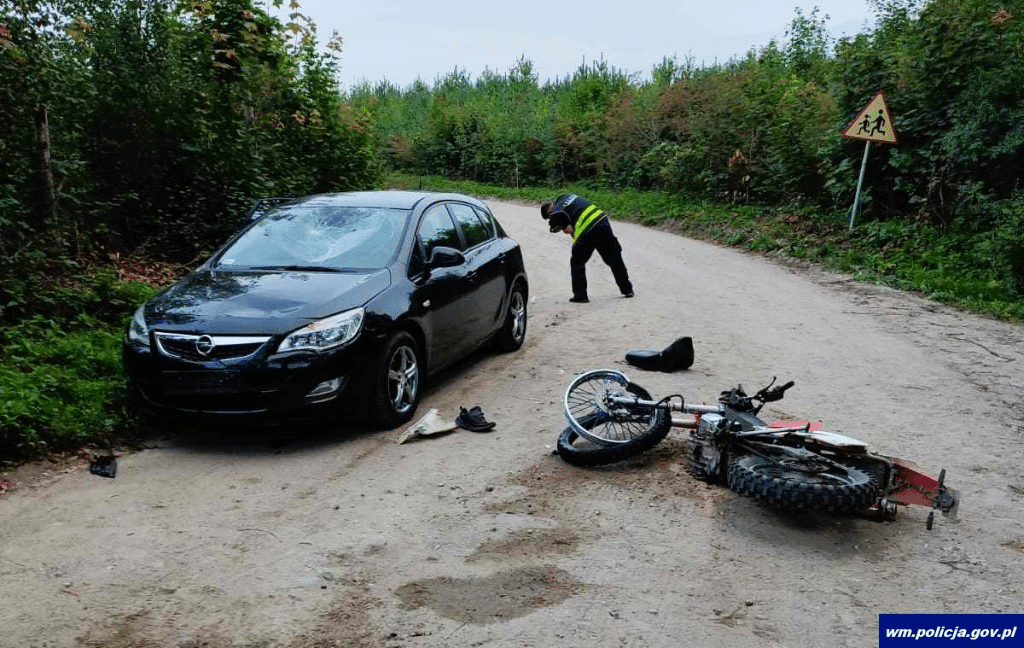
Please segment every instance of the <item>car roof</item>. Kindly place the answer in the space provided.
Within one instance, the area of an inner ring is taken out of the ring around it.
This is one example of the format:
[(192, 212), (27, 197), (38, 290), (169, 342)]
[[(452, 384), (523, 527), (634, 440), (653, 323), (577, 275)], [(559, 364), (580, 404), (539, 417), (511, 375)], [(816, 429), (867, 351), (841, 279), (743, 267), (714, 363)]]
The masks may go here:
[(293, 204), (336, 206), (369, 207), (377, 207), (403, 209), (413, 209), (423, 201), (452, 200), (465, 202), (484, 207), (483, 203), (477, 199), (463, 194), (422, 191), (392, 190), (381, 190), (377, 191), (357, 191), (349, 192), (316, 194), (296, 199)]

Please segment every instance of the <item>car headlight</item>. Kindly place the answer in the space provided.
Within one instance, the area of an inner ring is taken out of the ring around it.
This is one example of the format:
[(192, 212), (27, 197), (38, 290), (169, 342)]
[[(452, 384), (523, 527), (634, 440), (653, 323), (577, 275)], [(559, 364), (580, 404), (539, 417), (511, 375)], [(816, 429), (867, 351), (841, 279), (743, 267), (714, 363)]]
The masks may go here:
[(144, 318), (144, 306), (140, 306), (135, 312), (128, 328), (127, 335), (128, 340), (134, 343), (146, 346), (149, 346), (149, 330)]
[(312, 322), (302, 328), (290, 333), (279, 345), (278, 352), (284, 352), (300, 350), (324, 351), (350, 343), (357, 336), (361, 329), (365, 312), (363, 308), (358, 308), (323, 319)]

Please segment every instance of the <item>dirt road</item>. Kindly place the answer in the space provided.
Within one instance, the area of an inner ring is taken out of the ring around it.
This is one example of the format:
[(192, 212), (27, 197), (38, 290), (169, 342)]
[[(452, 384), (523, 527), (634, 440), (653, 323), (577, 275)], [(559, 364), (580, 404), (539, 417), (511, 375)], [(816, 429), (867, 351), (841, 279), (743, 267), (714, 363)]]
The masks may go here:
[[(536, 646), (877, 647), (879, 613), (1022, 612), (1024, 467), (1024, 328), (966, 315), (905, 294), (813, 270), (787, 268), (762, 259), (631, 224), (615, 223), (638, 296), (622, 300), (600, 259), (590, 262), (591, 304), (569, 304), (568, 237), (548, 234), (535, 207), (492, 202), (497, 217), (524, 247), (532, 288), (527, 344), (515, 355), (477, 354), (432, 383), (419, 413), (433, 407), (454, 419), (460, 405), (480, 404), (497, 426), (491, 433), (459, 432), (398, 446), (399, 429), (383, 432), (328, 430), (313, 434), (212, 433), (161, 438), (148, 450), (122, 456), (115, 480), (90, 475), (85, 463), (51, 468), (43, 480), (9, 474), (15, 488), (0, 499), (0, 646), (139, 648)], [(926, 532), (924, 509), (904, 509), (895, 521), (784, 515), (685, 474), (682, 431), (640, 457), (601, 470), (573, 468), (550, 453), (564, 422), (559, 401), (574, 372), (617, 367), (657, 396), (678, 394), (705, 403), (738, 382), (757, 389), (775, 377), (797, 381), (784, 400), (765, 409), (766, 418), (819, 418), (826, 428), (868, 441), (875, 450), (913, 460), (929, 473), (947, 467), (947, 483), (963, 494), (959, 521), (941, 518)], [(692, 369), (674, 374), (646, 373), (625, 366), (622, 354), (633, 348), (661, 348), (680, 334), (694, 337), (697, 359)]]

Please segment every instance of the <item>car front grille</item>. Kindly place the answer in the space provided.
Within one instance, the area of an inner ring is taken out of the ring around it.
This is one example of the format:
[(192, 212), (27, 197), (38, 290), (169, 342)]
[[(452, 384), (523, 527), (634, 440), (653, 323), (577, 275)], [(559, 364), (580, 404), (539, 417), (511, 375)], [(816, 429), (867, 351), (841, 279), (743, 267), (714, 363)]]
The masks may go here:
[(156, 332), (155, 335), (157, 347), (160, 353), (171, 358), (199, 363), (228, 360), (238, 360), (254, 355), (270, 340), (270, 336), (221, 336), (199, 335)]

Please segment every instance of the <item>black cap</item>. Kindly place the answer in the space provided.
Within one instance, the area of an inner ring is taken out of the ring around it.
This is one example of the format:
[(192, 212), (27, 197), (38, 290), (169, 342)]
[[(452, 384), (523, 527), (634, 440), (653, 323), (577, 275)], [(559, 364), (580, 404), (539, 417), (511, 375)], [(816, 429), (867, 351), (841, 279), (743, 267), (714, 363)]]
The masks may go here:
[(551, 205), (546, 203), (541, 206), (541, 212), (542, 218), (549, 221), (549, 228), (552, 233), (559, 232), (563, 230), (571, 224), (569, 216), (564, 211), (550, 212)]
[(565, 212), (556, 212), (549, 215), (548, 219), (551, 232), (560, 232), (571, 224), (569, 217)]

